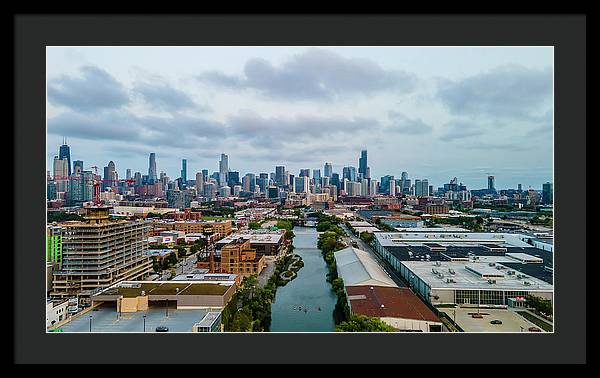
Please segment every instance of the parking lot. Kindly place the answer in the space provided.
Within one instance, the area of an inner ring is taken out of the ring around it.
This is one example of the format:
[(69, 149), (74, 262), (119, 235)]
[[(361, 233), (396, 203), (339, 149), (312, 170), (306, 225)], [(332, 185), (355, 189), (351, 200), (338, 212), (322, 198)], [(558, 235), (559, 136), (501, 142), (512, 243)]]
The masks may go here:
[[(459, 325), (465, 332), (528, 332), (529, 327), (536, 327), (536, 325), (530, 322), (513, 311), (509, 309), (489, 309), (483, 308), (479, 309), (479, 313), (484, 317), (480, 318), (474, 318), (469, 314), (478, 312), (477, 308), (440, 308), (440, 311), (446, 312), (451, 319), (455, 319), (455, 323)], [(500, 320), (503, 324), (491, 324), (491, 320)]]

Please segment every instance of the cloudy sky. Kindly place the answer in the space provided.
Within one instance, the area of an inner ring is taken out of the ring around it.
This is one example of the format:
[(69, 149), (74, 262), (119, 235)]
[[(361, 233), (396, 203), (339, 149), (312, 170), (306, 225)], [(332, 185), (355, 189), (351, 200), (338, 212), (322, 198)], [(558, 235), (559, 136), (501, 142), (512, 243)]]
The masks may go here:
[(96, 165), (101, 169), (113, 160), (121, 178), (127, 168), (147, 174), (149, 153), (155, 151), (158, 171), (164, 171), (172, 179), (179, 177), (182, 158), (188, 160), (188, 178), (203, 169), (217, 170), (221, 152), (229, 155), (230, 169), (246, 173), (274, 172), (275, 165), (284, 165), (294, 175), (302, 168), (322, 169), (325, 161), (331, 162), (336, 173), (347, 165), (358, 166), (359, 150), (367, 148), (372, 177), (408, 172), (410, 178), (428, 178), (435, 188), (455, 177), (473, 189), (486, 187), (487, 174), (496, 175), (496, 188), (523, 186), (540, 189), (543, 182), (552, 181), (553, 75), (553, 49), (546, 47), (490, 48), (418, 47), (47, 47), (47, 165), (49, 170), (65, 135), (71, 148), (71, 160), (84, 160), (84, 169)]

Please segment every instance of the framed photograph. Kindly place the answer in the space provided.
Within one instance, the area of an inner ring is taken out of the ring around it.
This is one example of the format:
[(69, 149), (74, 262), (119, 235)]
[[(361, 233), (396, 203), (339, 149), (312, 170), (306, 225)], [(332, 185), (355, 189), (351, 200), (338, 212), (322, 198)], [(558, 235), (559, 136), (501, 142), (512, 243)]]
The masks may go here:
[[(242, 345), (290, 345), (287, 351), (301, 350), (302, 362), (343, 362), (344, 349), (383, 339), (417, 348), (401, 358), (383, 343), (358, 360), (369, 362), (427, 362), (416, 351), (433, 344), (478, 343), (500, 348), (503, 343), (516, 343), (514, 353), (579, 334), (571, 331), (573, 300), (564, 296), (576, 281), (558, 278), (585, 260), (585, 246), (573, 253), (574, 234), (562, 228), (573, 216), (585, 223), (585, 216), (570, 213), (568, 179), (578, 173), (560, 168), (558, 155), (584, 159), (585, 147), (562, 136), (561, 129), (572, 137), (585, 136), (585, 16), (393, 16), (22, 16), (17, 25), (70, 25), (80, 17), (88, 21), (78, 39), (57, 26), (46, 38), (33, 39), (19, 27), (23, 40), (16, 39), (17, 57), (29, 50), (36, 53), (40, 95), (31, 106), (41, 112), (34, 122), (41, 134), (33, 154), (45, 167), (45, 183), (34, 178), (31, 185), (41, 196), (34, 214), (43, 214), (45, 255), (31, 254), (40, 286), (27, 294), (27, 302), (45, 303), (46, 321), (36, 312), (27, 326), (47, 343), (70, 343), (85, 336), (87, 342), (167, 337), (203, 346), (201, 363), (218, 361), (210, 356), (233, 338)], [(584, 64), (562, 84), (566, 42), (553, 30), (543, 34), (549, 18), (574, 34), (583, 32), (582, 54), (569, 56), (570, 62)], [(435, 24), (436, 31), (449, 30), (448, 35), (404, 34), (411, 26), (423, 30)], [(546, 349), (537, 349), (538, 355), (514, 357), (517, 362), (548, 361)], [(356, 28), (374, 24), (373, 37), (357, 36)], [(494, 40), (492, 30), (511, 24), (513, 29)], [(17, 104), (23, 83), (33, 78), (16, 75)], [(250, 34), (220, 32), (235, 23)], [(176, 26), (160, 37), (151, 25)], [(314, 28), (301, 38), (294, 32), (310, 22)], [(467, 37), (459, 30), (477, 25), (481, 31)], [(92, 32), (99, 25), (110, 33), (100, 39)], [(186, 26), (195, 28), (199, 34), (181, 36)], [(265, 32), (277, 27), (281, 35), (266, 37)], [(560, 105), (560, 100), (575, 100), (574, 107)], [(569, 361), (582, 360), (577, 347)], [(335, 348), (342, 357), (320, 353)], [(585, 160), (571, 163), (566, 164), (585, 168)], [(171, 362), (187, 361), (182, 353)], [(37, 40), (37, 51), (27, 47)], [(576, 145), (580, 152), (565, 152)]]

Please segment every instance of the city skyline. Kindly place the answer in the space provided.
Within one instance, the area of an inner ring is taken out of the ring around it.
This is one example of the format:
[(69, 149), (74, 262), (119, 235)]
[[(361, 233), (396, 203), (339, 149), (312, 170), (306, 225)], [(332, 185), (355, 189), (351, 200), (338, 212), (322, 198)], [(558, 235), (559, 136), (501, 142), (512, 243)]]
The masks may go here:
[(553, 48), (354, 48), (259, 47), (195, 48), (64, 48), (52, 47), (48, 50), (48, 114), (47, 165), (50, 170), (62, 137), (67, 136), (71, 150), (71, 161), (83, 159), (86, 169), (91, 165), (102, 167), (112, 160), (122, 178), (126, 169), (146, 173), (149, 152), (156, 152), (157, 168), (173, 179), (179, 176), (182, 159), (187, 159), (188, 178), (205, 168), (217, 172), (219, 154), (229, 155), (231, 169), (244, 173), (273, 172), (276, 165), (284, 165), (291, 174), (302, 169), (323, 169), (324, 162), (331, 162), (335, 172), (341, 173), (343, 166), (359, 167), (358, 159), (361, 150), (369, 150), (370, 176), (376, 179), (388, 174), (399, 177), (404, 170), (413, 178), (427, 178), (437, 186), (455, 177), (471, 188), (485, 188), (488, 174), (496, 176), (496, 185), (501, 188), (521, 185), (537, 189), (552, 178), (552, 94)]
[[(363, 155), (367, 150), (362, 149), (357, 159), (358, 164), (352, 165), (340, 166), (338, 170), (329, 162), (325, 161), (320, 168), (301, 168), (296, 171), (289, 170), (287, 166), (279, 164), (272, 167), (273, 169), (248, 172), (232, 169), (228, 167), (229, 155), (225, 153), (219, 154), (219, 159), (225, 158), (224, 172), (220, 164), (221, 160), (216, 161), (219, 166), (218, 169), (208, 169), (209, 174), (234, 171), (232, 172), (238, 172), (240, 178), (248, 174), (257, 176), (262, 173), (269, 175), (273, 174), (275, 178), (272, 184), (278, 184), (277, 171), (277, 167), (283, 167), (285, 172), (297, 177), (301, 176), (303, 170), (308, 170), (309, 177), (313, 178), (314, 170), (319, 171), (320, 177), (332, 177), (326, 175), (324, 170), (326, 165), (330, 166), (333, 174), (339, 175), (339, 178), (343, 178), (345, 168), (353, 168), (355, 178), (359, 169), (360, 161)], [(437, 183), (425, 176), (411, 175), (410, 172), (402, 171), (401, 174), (395, 174), (387, 173), (382, 176), (374, 177), (369, 178), (381, 184), (380, 179), (386, 176), (392, 176), (397, 180), (402, 179), (419, 180), (424, 180), (433, 186), (434, 190), (450, 182), (455, 178), (471, 190), (490, 189), (490, 177), (493, 182), (493, 189), (532, 189), (538, 191), (546, 184), (552, 183), (552, 179), (539, 184), (539, 188), (532, 185), (521, 183), (500, 187), (495, 184), (497, 177), (487, 173), (481, 178), (482, 186), (471, 185), (461, 180), (459, 176), (455, 176), (443, 182)], [(172, 181), (182, 178), (181, 174), (183, 173), (182, 164), (186, 167), (187, 176), (184, 181), (189, 177), (196, 177), (197, 174), (202, 174), (206, 169), (191, 170), (187, 168), (187, 159), (179, 159), (179, 175), (172, 176), (158, 168), (156, 161), (156, 153), (148, 153), (149, 161), (147, 170), (148, 174), (144, 174), (144, 170), (135, 171), (130, 168), (121, 168), (122, 171), (126, 172), (124, 176), (128, 179), (127, 172), (132, 173), (138, 173), (142, 176), (148, 176), (149, 181), (151, 177), (152, 165), (155, 175), (157, 171), (163, 173)], [(119, 176), (119, 170), (112, 159), (102, 171), (99, 165), (98, 171), (103, 177), (107, 176), (106, 169), (109, 168)], [(87, 169), (95, 166), (95, 164), (86, 165)], [(74, 163), (82, 163), (82, 160), (75, 160)], [(70, 149), (71, 146), (62, 144), (60, 147), (66, 146)], [(53, 175), (52, 166), (48, 170)], [(370, 162), (366, 168), (370, 170)]]

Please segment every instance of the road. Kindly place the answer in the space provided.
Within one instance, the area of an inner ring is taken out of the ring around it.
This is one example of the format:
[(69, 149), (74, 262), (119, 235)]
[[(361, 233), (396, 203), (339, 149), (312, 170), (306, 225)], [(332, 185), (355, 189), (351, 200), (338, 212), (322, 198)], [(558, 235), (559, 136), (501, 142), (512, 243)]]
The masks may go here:
[(344, 223), (340, 223), (340, 225), (347, 235), (344, 240), (348, 246), (352, 246), (353, 241), (357, 243), (359, 249), (369, 252), (371, 255), (378, 263), (387, 273), (394, 282), (400, 287), (408, 287), (407, 283), (399, 276), (395, 272), (390, 265), (377, 254), (372, 248), (372, 247), (359, 238), (353, 235), (351, 231), (350, 231)]
[(276, 262), (277, 261), (275, 256), (266, 256), (265, 259), (265, 266), (257, 278), (259, 287), (264, 287), (272, 275), (275, 268)]

